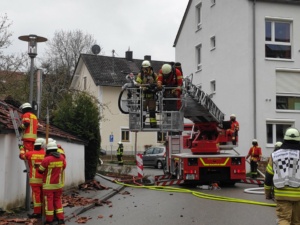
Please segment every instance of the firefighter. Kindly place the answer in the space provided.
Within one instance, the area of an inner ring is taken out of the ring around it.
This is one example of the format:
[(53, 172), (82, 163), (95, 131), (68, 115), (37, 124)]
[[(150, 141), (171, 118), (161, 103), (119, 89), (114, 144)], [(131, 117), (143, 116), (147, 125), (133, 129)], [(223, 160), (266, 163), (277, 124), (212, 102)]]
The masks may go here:
[(230, 117), (230, 123), (231, 121), (230, 129), (227, 129), (226, 132), (226, 136), (230, 138), (231, 138), (233, 144), (236, 144), (239, 128), (239, 123), (236, 119), (236, 115), (235, 114), (231, 114)]
[(274, 185), (274, 191), (276, 203), (276, 212), (278, 220), (278, 225), (295, 224), (293, 225), (300, 224), (300, 172), (299, 168), (300, 164), (300, 135), (298, 130), (294, 128), (288, 128), (285, 133), (283, 143), (279, 150), (273, 152), (269, 160), (266, 170), (264, 185), (266, 199), (271, 199), (271, 189)]
[(150, 126), (151, 128), (155, 128), (157, 127), (156, 114), (155, 115), (156, 107), (156, 90), (157, 74), (153, 72), (153, 68), (151, 67), (151, 63), (147, 60), (143, 60), (142, 65), (141, 72), (137, 75), (136, 82), (137, 82), (137, 86), (140, 86), (143, 92), (143, 125), (145, 126), (147, 108), (149, 111)]
[(119, 145), (117, 151), (118, 166), (119, 165), (123, 165), (123, 157), (122, 159), (123, 153), (123, 147), (124, 149), (122, 142), (120, 141), (119, 140), (118, 145)]
[(43, 175), (39, 173), (38, 172), (38, 168), (45, 156), (45, 150), (41, 147), (44, 143), (45, 139), (41, 138), (37, 138), (34, 144), (34, 151), (29, 151), (25, 154), (20, 154), (20, 158), (24, 160), (27, 160), (29, 169), (29, 184), (32, 190), (33, 213), (34, 214), (28, 214), (29, 219), (30, 218), (41, 218), (42, 206), (42, 181)]
[(23, 145), (19, 145), (20, 150), (20, 154), (24, 154), (29, 151), (33, 151), (34, 149), (34, 144), (37, 137), (37, 134), (38, 120), (36, 116), (32, 111), (32, 107), (30, 103), (25, 103), (20, 106), (21, 111), (22, 109), (21, 124), (19, 130), (23, 132), (22, 137)]
[(64, 158), (57, 150), (58, 149), (57, 145), (54, 141), (48, 143), (47, 146), (46, 155), (44, 159), (38, 169), (39, 172), (43, 174), (43, 193), (45, 205), (46, 220), (45, 224), (52, 224), (54, 217), (54, 212), (58, 220), (58, 224), (65, 224), (64, 219), (64, 215), (62, 203), (62, 191), (64, 184), (64, 171), (66, 167), (66, 162)]
[(169, 111), (175, 111), (179, 110), (181, 106), (181, 102), (179, 98), (181, 97), (182, 89), (183, 82), (182, 75), (179, 69), (174, 66), (170, 64), (163, 64), (162, 68), (159, 71), (158, 77), (157, 80), (157, 84), (158, 90), (162, 90), (163, 86), (165, 87), (164, 96), (164, 98), (177, 98), (177, 100), (166, 100), (164, 103), (164, 110)]
[(250, 156), (250, 160), (251, 176), (253, 178), (257, 178), (258, 173), (257, 175), (258, 162), (260, 162), (262, 154), (261, 147), (258, 146), (258, 143), (256, 139), (253, 139), (252, 143), (252, 147), (250, 148), (247, 156), (246, 157), (247, 160)]

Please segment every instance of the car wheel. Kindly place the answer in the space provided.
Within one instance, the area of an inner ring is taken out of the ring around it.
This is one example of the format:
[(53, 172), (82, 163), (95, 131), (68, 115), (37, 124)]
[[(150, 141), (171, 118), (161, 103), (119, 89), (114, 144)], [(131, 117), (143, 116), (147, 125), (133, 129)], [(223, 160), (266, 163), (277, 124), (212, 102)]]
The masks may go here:
[(163, 165), (161, 161), (158, 161), (156, 166), (158, 169), (162, 169), (163, 167)]

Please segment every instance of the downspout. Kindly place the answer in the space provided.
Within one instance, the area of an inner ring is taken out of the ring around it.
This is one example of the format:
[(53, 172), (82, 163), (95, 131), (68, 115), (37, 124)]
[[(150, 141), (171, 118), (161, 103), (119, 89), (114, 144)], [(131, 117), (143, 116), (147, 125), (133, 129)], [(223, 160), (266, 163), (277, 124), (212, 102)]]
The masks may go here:
[(254, 132), (253, 137), (256, 138), (257, 138), (257, 125), (256, 106), (257, 99), (256, 98), (257, 94), (256, 93), (256, 23), (255, 25), (256, 17), (256, 0), (253, 0), (253, 118), (254, 124), (253, 122), (254, 128)]

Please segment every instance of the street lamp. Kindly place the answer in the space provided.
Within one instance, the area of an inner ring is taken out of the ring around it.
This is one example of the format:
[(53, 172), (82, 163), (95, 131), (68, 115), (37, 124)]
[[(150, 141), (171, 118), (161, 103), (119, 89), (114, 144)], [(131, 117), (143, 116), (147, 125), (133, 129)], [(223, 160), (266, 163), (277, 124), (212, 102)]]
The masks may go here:
[[(44, 42), (48, 40), (46, 38), (31, 34), (30, 35), (20, 36), (19, 38), (20, 40), (28, 42), (28, 54), (31, 59), (30, 79), (30, 90), (29, 103), (33, 105), (33, 83), (34, 63), (34, 59), (37, 55), (37, 42)], [(26, 201), (25, 199), (26, 210), (29, 211), (30, 209), (30, 193), (29, 178), (30, 177), (26, 176)]]
[(37, 43), (40, 42), (46, 42), (47, 40), (47, 38), (46, 38), (32, 34), (28, 35), (20, 36), (19, 38), (20, 40), (28, 42), (28, 54), (31, 59), (30, 79), (30, 92), (29, 101), (32, 105), (33, 101), (33, 83), (34, 63), (34, 59), (37, 55)]

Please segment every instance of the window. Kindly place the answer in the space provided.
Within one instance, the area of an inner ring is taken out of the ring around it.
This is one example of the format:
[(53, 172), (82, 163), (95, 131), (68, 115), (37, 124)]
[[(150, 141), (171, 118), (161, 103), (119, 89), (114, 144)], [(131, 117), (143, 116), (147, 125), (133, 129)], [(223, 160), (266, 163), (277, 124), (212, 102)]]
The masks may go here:
[(214, 36), (210, 38), (211, 48), (211, 50), (214, 50), (216, 47), (216, 40), (215, 36)]
[(166, 138), (166, 133), (161, 132), (157, 132), (157, 141), (158, 143), (162, 143), (165, 142)]
[(200, 4), (196, 5), (196, 20), (197, 30), (201, 29), (202, 25), (201, 16), (202, 18), (201, 13), (202, 3), (198, 3)]
[(267, 137), (267, 144), (272, 144), (272, 145), (279, 141), (283, 141), (283, 139), (285, 132), (288, 128), (293, 126), (294, 123), (293, 122), (277, 121), (268, 121), (266, 125)]
[(268, 18), (265, 22), (265, 57), (270, 58), (276, 58), (291, 59), (291, 25), (291, 21), (279, 21), (281, 20), (276, 21), (268, 20)]
[(276, 109), (281, 110), (300, 110), (300, 70), (297, 69), (291, 70), (284, 68), (280, 68), (276, 70)]
[(196, 58), (197, 70), (201, 70), (202, 69), (201, 58), (201, 50), (202, 46), (201, 44), (197, 46), (196, 47)]
[(130, 133), (128, 129), (123, 129), (122, 128), (121, 133), (122, 142), (129, 142), (130, 140)]
[(216, 82), (217, 81), (214, 80), (210, 81), (210, 85), (211, 93), (215, 93), (216, 91)]
[(216, 0), (211, 0), (211, 7), (215, 5), (216, 4)]
[(87, 88), (87, 77), (83, 77), (83, 89), (86, 90)]
[(276, 109), (291, 110), (300, 110), (300, 97), (290, 96), (276, 96)]

